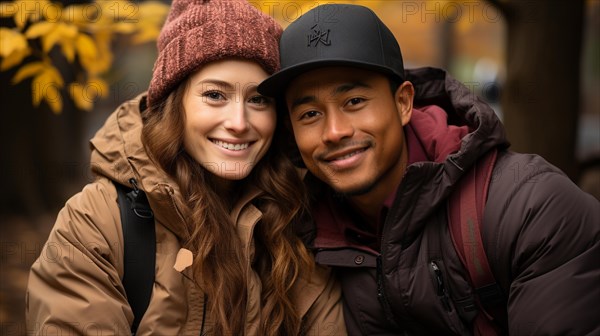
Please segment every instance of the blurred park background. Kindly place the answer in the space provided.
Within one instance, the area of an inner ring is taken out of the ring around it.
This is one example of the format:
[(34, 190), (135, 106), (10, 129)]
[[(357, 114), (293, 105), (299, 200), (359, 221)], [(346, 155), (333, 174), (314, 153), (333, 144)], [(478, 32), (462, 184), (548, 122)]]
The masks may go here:
[[(66, 1), (0, 0), (0, 102), (2, 109), (0, 127), (0, 176), (2, 188), (0, 210), (0, 336), (27, 334), (24, 324), (24, 296), (29, 268), (39, 254), (57, 213), (67, 199), (93, 178), (90, 172), (88, 141), (118, 105), (147, 89), (156, 55), (155, 41), (171, 1), (130, 1), (108, 0)], [(600, 0), (561, 0), (369, 1), (249, 1), (264, 12), (276, 18), (284, 27), (317, 4), (340, 2), (362, 4), (374, 10), (393, 31), (400, 44), (407, 68), (429, 66), (445, 68), (493, 106), (505, 124), (514, 151), (538, 153), (563, 170), (583, 189), (600, 198), (600, 20)]]

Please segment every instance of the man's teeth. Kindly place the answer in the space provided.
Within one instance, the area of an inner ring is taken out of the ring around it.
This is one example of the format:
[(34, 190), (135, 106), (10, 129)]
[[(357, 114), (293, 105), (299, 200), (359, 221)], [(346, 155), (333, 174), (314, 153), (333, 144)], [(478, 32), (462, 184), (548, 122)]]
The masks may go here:
[(217, 145), (229, 150), (235, 150), (233, 151), (243, 150), (249, 147), (249, 143), (238, 144), (234, 144), (225, 142), (218, 140), (214, 140), (213, 142)]
[(351, 157), (357, 154), (362, 151), (356, 151), (351, 153), (350, 153), (341, 157), (334, 159), (337, 160), (343, 160)]

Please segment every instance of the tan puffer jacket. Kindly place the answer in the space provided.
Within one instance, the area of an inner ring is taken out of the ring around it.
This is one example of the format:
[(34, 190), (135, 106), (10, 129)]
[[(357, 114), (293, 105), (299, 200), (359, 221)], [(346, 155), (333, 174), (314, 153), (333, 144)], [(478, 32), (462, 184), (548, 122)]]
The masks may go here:
[[(27, 294), (27, 328), (33, 334), (129, 335), (133, 316), (121, 280), (124, 272), (123, 261), (123, 238), (116, 190), (112, 181), (126, 185), (129, 178), (136, 177), (140, 188), (146, 192), (155, 216), (156, 246), (156, 270), (153, 291), (149, 306), (140, 324), (137, 335), (199, 335), (202, 323), (203, 296), (191, 275), (191, 266), (179, 272), (174, 269), (180, 247), (178, 237), (182, 236), (186, 216), (182, 212), (182, 199), (175, 184), (151, 163), (140, 141), (142, 123), (138, 109), (143, 95), (122, 105), (114, 112), (92, 140), (92, 169), (98, 178), (68, 201), (60, 213), (40, 256), (31, 268)], [(310, 278), (301, 278), (294, 289), (294, 299), (298, 310), (306, 323), (310, 334), (337, 335), (346, 333), (343, 319), (340, 288), (327, 268), (317, 267)], [(261, 212), (250, 203), (258, 191), (248, 191), (235, 206), (232, 214), (248, 256), (248, 289), (246, 335), (255, 335), (260, 317), (260, 279), (249, 263), (253, 260), (254, 248), (252, 234), (254, 225), (261, 219)], [(208, 316), (204, 323), (210, 335), (211, 320)]]

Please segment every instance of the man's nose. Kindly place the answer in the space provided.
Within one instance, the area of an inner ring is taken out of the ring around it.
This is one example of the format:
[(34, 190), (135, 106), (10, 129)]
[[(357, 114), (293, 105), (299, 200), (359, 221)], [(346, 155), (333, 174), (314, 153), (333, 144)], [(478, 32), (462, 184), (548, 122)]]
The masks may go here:
[(326, 113), (326, 120), (325, 127), (323, 131), (322, 138), (323, 142), (328, 143), (335, 143), (340, 141), (346, 138), (352, 137), (354, 133), (354, 128), (350, 118), (344, 112), (340, 111), (333, 111), (329, 113)]

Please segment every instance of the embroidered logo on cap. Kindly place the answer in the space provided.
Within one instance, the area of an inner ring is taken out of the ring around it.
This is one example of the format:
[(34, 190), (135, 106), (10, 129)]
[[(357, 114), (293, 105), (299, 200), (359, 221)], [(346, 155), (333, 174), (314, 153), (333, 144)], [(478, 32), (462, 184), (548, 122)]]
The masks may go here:
[(316, 47), (320, 43), (327, 46), (331, 45), (331, 41), (329, 39), (329, 35), (330, 31), (328, 28), (326, 31), (321, 29), (318, 24), (315, 24), (315, 25), (311, 27), (311, 30), (307, 36), (307, 47), (313, 46)]

